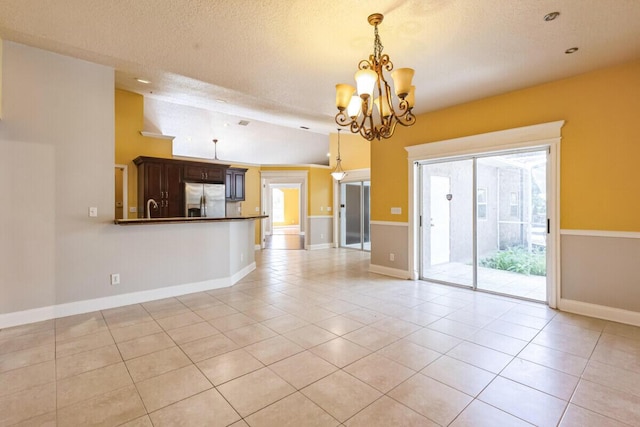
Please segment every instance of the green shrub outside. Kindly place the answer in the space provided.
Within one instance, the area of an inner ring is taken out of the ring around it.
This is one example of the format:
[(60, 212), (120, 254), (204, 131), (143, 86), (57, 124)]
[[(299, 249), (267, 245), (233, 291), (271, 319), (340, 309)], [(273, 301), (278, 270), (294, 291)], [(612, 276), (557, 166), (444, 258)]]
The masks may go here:
[(522, 247), (512, 247), (499, 251), (493, 255), (480, 260), (480, 266), (495, 269), (504, 270), (527, 275), (546, 276), (546, 256), (544, 248), (538, 249), (531, 252)]

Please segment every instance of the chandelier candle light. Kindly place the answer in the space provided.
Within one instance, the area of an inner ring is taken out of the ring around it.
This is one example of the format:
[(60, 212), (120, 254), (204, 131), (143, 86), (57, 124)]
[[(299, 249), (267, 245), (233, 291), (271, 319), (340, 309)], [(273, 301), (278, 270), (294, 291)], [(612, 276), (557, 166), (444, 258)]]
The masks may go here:
[(338, 181), (341, 181), (347, 175), (345, 171), (343, 170), (341, 165), (340, 148), (340, 135), (341, 129), (337, 129), (338, 133), (338, 148), (336, 162), (337, 160), (336, 166), (334, 170), (331, 174), (334, 179)]
[[(393, 72), (393, 65), (387, 54), (382, 54), (383, 47), (378, 32), (378, 25), (383, 21), (383, 14), (376, 13), (369, 16), (368, 21), (374, 28), (374, 53), (366, 60), (360, 61), (355, 77), (358, 95), (354, 86), (347, 84), (336, 84), (336, 105), (339, 111), (335, 118), (337, 124), (341, 126), (348, 126), (353, 133), (360, 133), (366, 140), (389, 138), (393, 135), (396, 125), (410, 126), (416, 123), (416, 119), (412, 112), (415, 99), (415, 87), (411, 83), (415, 71), (410, 68), (399, 68)], [(397, 100), (394, 104), (391, 88), (384, 75), (385, 70), (391, 74)], [(374, 103), (377, 113), (374, 118)]]

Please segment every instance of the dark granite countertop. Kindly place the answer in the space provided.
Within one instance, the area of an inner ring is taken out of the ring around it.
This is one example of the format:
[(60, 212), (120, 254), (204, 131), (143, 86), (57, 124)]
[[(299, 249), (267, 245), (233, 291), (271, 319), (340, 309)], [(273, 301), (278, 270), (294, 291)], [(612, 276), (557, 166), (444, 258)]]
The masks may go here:
[(267, 215), (258, 215), (254, 216), (248, 216), (226, 217), (215, 218), (205, 217), (185, 217), (163, 218), (147, 218), (125, 219), (115, 219), (114, 222), (117, 225), (144, 225), (178, 223), (191, 223), (220, 222), (241, 221), (262, 219), (267, 217)]

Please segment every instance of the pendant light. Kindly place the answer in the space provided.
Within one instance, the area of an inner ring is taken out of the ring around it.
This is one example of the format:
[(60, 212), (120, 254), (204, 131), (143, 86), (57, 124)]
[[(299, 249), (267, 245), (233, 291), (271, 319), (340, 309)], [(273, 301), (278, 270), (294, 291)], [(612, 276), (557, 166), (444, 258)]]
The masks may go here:
[(333, 178), (337, 181), (341, 181), (347, 175), (345, 171), (343, 170), (341, 165), (340, 148), (340, 135), (341, 129), (337, 129), (338, 133), (338, 152), (336, 160), (337, 161), (336, 166), (332, 173), (331, 174)]

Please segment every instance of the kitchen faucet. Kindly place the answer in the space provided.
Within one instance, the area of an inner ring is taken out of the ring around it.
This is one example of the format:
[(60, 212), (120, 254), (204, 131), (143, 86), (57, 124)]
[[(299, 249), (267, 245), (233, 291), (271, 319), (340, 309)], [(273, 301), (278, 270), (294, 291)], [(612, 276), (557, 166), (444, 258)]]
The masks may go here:
[(158, 208), (158, 204), (157, 203), (154, 199), (150, 198), (147, 202), (147, 208), (146, 210), (147, 214), (147, 218), (150, 219), (151, 217), (150, 209), (150, 205), (153, 204), (154, 209), (156, 209)]

